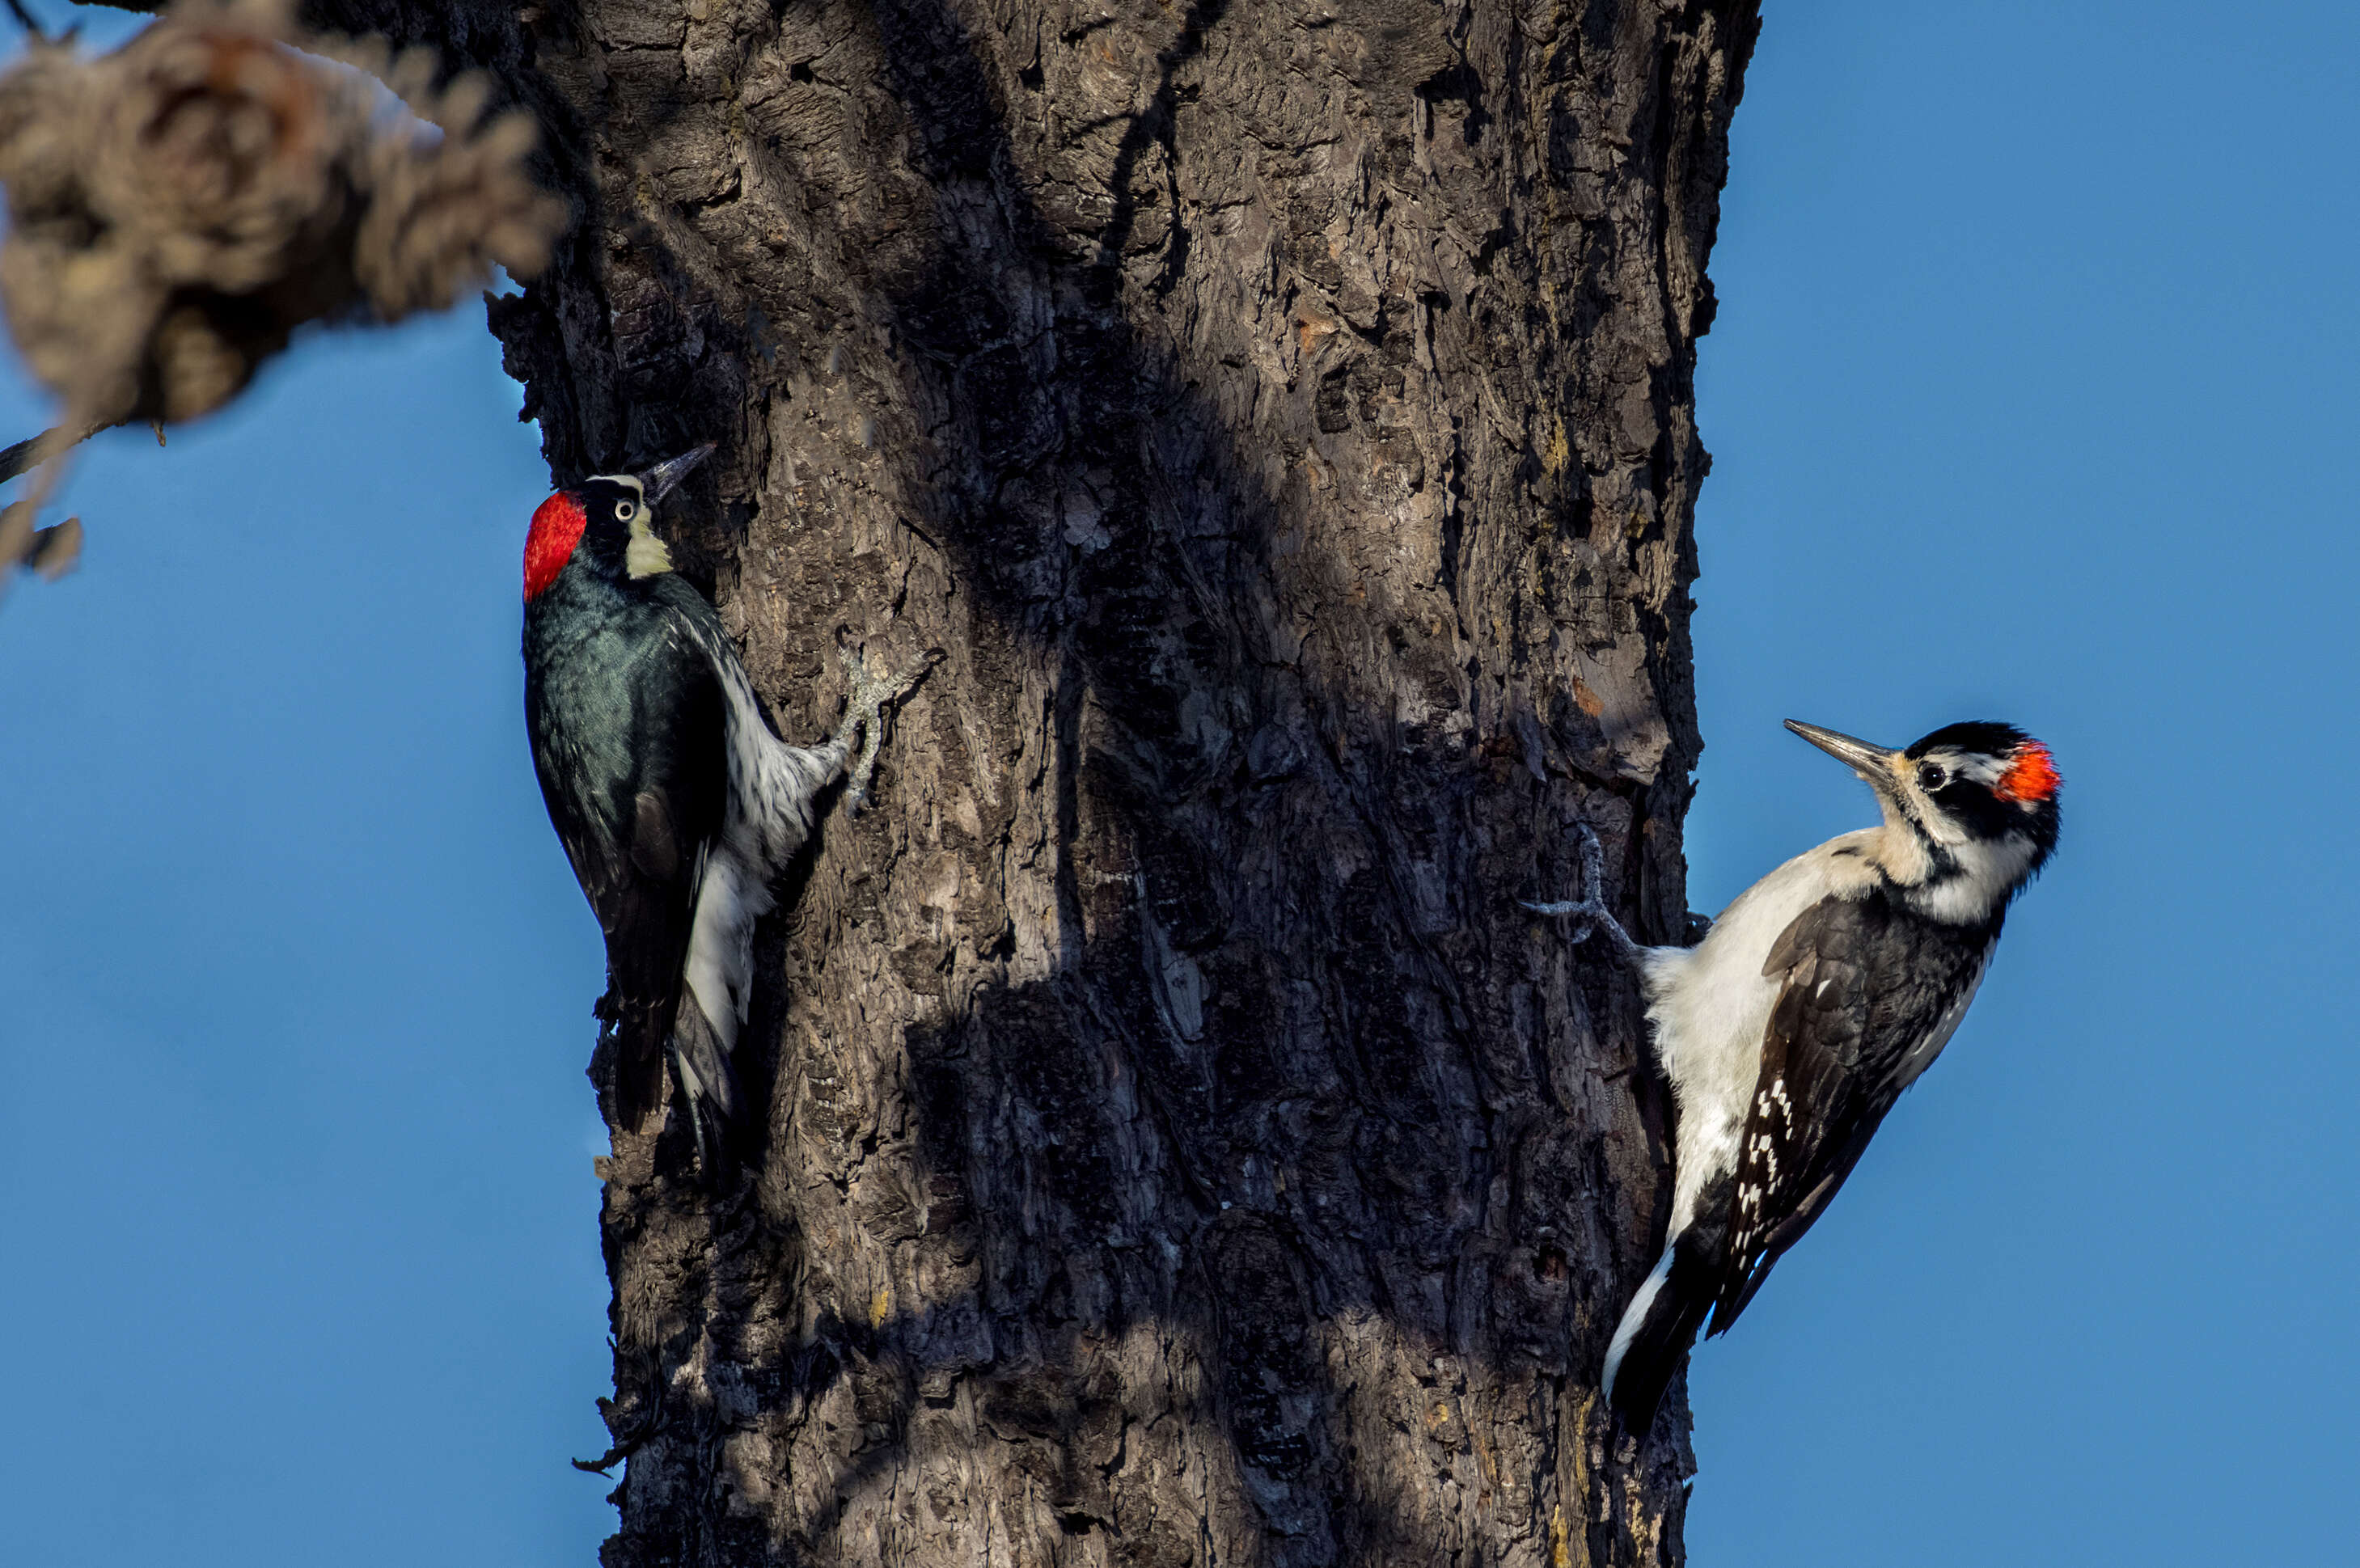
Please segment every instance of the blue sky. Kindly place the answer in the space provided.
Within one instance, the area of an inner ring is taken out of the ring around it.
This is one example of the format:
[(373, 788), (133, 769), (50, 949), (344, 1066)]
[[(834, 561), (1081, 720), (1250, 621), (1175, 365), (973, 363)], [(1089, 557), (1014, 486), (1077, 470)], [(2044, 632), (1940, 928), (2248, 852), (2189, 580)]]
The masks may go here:
[[(1688, 1537), (1700, 1565), (2328, 1562), (2349, 1552), (2360, 1204), (2348, 890), (2360, 872), (2352, 811), (2355, 452), (2360, 16), (2333, 5), (1772, 4), (1736, 128), (1699, 398), (1716, 467), (1702, 499), (1697, 650), (1707, 746), (1690, 831), (1693, 903), (1711, 910), (1784, 855), (1870, 818), (1865, 790), (1777, 725), (1791, 715), (1896, 742), (1959, 716), (2006, 716), (2050, 742), (2069, 781), (2062, 855), (2022, 905), (1973, 1015), (1810, 1238), (1692, 1376), (1700, 1464)], [(83, 570), (0, 603), (0, 749), (9, 784), (0, 919), (0, 1174), (12, 1196), (0, 1339), (18, 1348), (0, 1476), (12, 1563), (584, 1565), (610, 1525), (602, 1483), (563, 1464), (603, 1448), (604, 1308), (590, 1155), (604, 1143), (582, 1073), (601, 967), (595, 932), (546, 826), (520, 737), (516, 555), (547, 475), (475, 310), (393, 332), (319, 340), (168, 451), (132, 432), (93, 442), (67, 496), (91, 528)], [(14, 371), (0, 378), (0, 441), (38, 429), (41, 408)]]
[(2352, 936), (2355, 541), (2360, 325), (2351, 287), (2360, 216), (2349, 159), (2360, 137), (2360, 12), (2336, 5), (1772, 4), (1742, 106), (1713, 274), (1723, 307), (1700, 358), (1700, 420), (1717, 463), (1702, 496), (1696, 643), (1706, 749), (1689, 833), (1692, 902), (1715, 909), (1778, 856), (1868, 818), (1866, 790), (1777, 726), (1788, 715), (1899, 742), (1957, 717), (2006, 716), (2050, 742), (2068, 780), (2062, 853), (2016, 909), (1991, 977), (1944, 1060), (1899, 1106), (1846, 1192), (1733, 1330), (1694, 1360), (1699, 1474), (1688, 1537), (1699, 1564), (2212, 1563), (2348, 1560), (2360, 1367), (2350, 1326), (2360, 1301)]

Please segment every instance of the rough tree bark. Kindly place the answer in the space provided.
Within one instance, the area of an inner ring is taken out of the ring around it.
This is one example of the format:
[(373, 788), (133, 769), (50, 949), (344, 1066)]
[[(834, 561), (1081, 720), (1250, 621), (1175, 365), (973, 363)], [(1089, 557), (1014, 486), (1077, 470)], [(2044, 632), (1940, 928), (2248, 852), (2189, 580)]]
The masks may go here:
[(314, 14), (487, 66), (546, 119), (580, 222), (551, 273), (491, 315), (561, 478), (722, 443), (674, 527), (685, 567), (716, 594), (790, 739), (819, 734), (841, 695), (832, 645), (948, 655), (896, 720), (871, 813), (831, 820), (765, 938), (746, 1073), (769, 1126), (757, 1177), (713, 1200), (688, 1180), (685, 1138), (621, 1139), (603, 1171), (617, 1389), (609, 1418), (628, 1467), (605, 1563), (1676, 1563), (1690, 1450), (1681, 1387), (1645, 1443), (1618, 1437), (1593, 1387), (1604, 1342), (1648, 1255), (1667, 1191), (1661, 1092), (1643, 1065), (1633, 991), (1513, 901), (1574, 889), (1573, 822), (1600, 828), (1617, 905), (1643, 936), (1673, 939), (1685, 917), (1681, 821), (1698, 752), (1688, 632), (1699, 446), (1691, 381), (1730, 120), (1757, 25), (1754, 0), (589, 0), (418, 7), (358, 0)]

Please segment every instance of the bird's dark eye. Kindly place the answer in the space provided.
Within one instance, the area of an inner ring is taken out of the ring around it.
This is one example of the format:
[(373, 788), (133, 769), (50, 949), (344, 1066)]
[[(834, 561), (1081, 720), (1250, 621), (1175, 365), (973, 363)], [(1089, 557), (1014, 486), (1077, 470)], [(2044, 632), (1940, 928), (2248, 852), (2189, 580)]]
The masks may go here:
[(1922, 789), (1929, 793), (1940, 790), (1950, 781), (1948, 772), (1939, 765), (1928, 764), (1920, 768), (1918, 779)]
[(618, 520), (628, 522), (631, 520), (636, 509), (633, 503), (628, 500), (617, 502), (616, 508), (616, 516)]

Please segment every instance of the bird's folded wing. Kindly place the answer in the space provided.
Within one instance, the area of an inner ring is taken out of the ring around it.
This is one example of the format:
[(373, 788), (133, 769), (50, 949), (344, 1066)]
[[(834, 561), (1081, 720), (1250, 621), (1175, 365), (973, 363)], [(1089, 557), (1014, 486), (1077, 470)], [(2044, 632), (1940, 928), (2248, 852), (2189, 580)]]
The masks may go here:
[(1830, 898), (1799, 914), (1774, 946), (1764, 974), (1785, 978), (1771, 1015), (1732, 1185), (1726, 1265), (1710, 1331), (1718, 1334), (1735, 1321), (1780, 1256), (1808, 1230), (1847, 1178), (1899, 1093), (1899, 1064), (1941, 1026), (1962, 988), (1972, 986), (1989, 943), (1964, 945), (1874, 891), (1864, 898)]

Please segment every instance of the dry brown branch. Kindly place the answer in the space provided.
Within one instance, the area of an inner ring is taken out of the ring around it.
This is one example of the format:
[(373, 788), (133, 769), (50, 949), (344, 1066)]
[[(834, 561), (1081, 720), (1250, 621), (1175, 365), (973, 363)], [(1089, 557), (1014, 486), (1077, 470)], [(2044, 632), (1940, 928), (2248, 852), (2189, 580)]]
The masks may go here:
[[(0, 482), (17, 477), (36, 465), (45, 446), (55, 442), (62, 432), (61, 428), (54, 428), (37, 436), (15, 442), (0, 450)], [(84, 439), (96, 431), (91, 431), (77, 439)]]
[[(64, 405), (60, 429), (15, 456), (29, 468), (74, 444), (59, 431), (87, 431), (133, 420), (180, 422), (209, 413), (236, 396), (300, 325), (321, 321), (395, 320), (418, 310), (442, 308), (499, 265), (522, 277), (539, 271), (565, 220), (565, 209), (524, 173), (536, 132), (520, 112), (486, 116), (486, 84), (464, 74), (437, 92), (433, 60), (413, 55), (393, 62), (381, 43), (320, 38), (299, 29), (283, 4), (179, 5), (114, 54), (93, 58), (39, 42), (0, 82), (0, 180), (7, 186), (11, 228), (0, 256), (0, 301), (26, 364)], [(0, 568), (25, 559), (33, 537), (29, 517), (0, 525)], [(419, 118), (390, 114), (368, 79), (331, 60), (381, 76)], [(23, 505), (39, 506), (49, 483), (38, 475)]]

